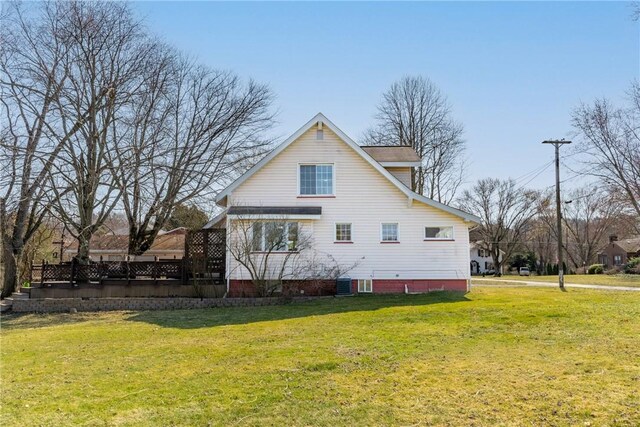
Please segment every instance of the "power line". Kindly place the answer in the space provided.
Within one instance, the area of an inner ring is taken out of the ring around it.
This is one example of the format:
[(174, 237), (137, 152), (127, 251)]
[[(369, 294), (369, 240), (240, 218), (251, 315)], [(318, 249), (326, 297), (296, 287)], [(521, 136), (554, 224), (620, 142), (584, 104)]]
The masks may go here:
[(541, 174), (549, 168), (553, 163), (553, 161), (552, 161), (544, 167), (544, 168), (525, 183), (521, 185), (521, 188), (525, 187), (531, 182), (535, 179)]

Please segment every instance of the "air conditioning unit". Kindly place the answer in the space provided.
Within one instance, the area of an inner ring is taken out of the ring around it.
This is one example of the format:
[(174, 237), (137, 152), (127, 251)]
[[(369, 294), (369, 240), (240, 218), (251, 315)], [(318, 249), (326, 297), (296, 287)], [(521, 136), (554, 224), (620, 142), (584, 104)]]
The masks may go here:
[(338, 278), (337, 281), (337, 295), (339, 296), (352, 295), (352, 291), (351, 286), (352, 281), (351, 278)]

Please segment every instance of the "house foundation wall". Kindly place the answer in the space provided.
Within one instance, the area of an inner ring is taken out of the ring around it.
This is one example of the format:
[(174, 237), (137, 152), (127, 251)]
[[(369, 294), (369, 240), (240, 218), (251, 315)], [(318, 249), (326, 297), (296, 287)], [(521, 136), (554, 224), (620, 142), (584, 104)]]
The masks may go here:
[[(467, 292), (469, 289), (467, 279), (373, 279), (372, 286), (372, 293), (379, 294), (422, 293), (436, 291), (446, 291)], [(336, 295), (336, 282), (332, 280), (327, 280), (320, 283), (308, 281), (296, 281), (286, 282), (283, 286), (283, 291), (289, 295), (306, 295), (310, 296), (325, 295)], [(229, 297), (254, 297), (259, 295), (254, 284), (249, 280), (230, 280), (229, 287)], [(352, 280), (352, 291), (354, 294), (358, 293), (358, 285), (357, 280)]]
[[(284, 281), (282, 294), (293, 296), (331, 296), (336, 294), (336, 282), (333, 280), (307, 281)], [(251, 280), (230, 280), (228, 297), (235, 297), (239, 298), (248, 297), (257, 297), (260, 293)]]
[[(436, 291), (451, 291), (464, 292), (468, 291), (468, 284), (466, 279), (413, 279), (409, 280), (405, 279), (373, 279), (372, 284), (372, 292), (377, 294), (392, 293), (405, 293), (406, 290), (409, 293), (422, 293)], [(357, 293), (357, 280), (352, 285), (352, 289)]]

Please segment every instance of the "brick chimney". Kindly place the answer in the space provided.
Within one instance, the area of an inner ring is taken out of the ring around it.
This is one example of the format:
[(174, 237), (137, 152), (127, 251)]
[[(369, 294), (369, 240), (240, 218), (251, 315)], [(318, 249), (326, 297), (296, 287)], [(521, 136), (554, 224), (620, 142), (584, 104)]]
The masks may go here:
[(618, 240), (618, 236), (616, 235), (610, 235), (609, 238), (610, 243), (612, 243)]

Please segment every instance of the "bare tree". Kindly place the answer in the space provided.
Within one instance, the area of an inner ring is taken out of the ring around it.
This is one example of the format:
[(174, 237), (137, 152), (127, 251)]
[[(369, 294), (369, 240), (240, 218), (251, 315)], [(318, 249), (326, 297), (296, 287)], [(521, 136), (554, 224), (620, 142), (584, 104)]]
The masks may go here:
[(246, 168), (246, 163), (252, 165), (257, 157), (263, 154), (270, 141), (263, 137), (272, 122), (271, 104), (272, 95), (268, 88), (252, 81), (244, 84), (232, 73), (212, 70), (180, 57), (168, 48), (158, 52), (144, 72), (149, 75), (143, 81), (143, 89), (131, 102), (130, 115), (125, 122), (125, 142), (115, 147), (112, 171), (122, 192), (123, 207), (129, 223), (129, 254), (139, 255), (149, 248), (177, 206), (213, 194)]
[(41, 3), (38, 13), (25, 13), (19, 3), (3, 3), (0, 19), (0, 186), (0, 231), (2, 243), (1, 257), (3, 270), (2, 297), (6, 296), (13, 292), (19, 280), (18, 269), (25, 246), (40, 226), (48, 213), (49, 207), (45, 198), (45, 183), (53, 166), (58, 162), (62, 148), (76, 133), (90, 111), (80, 109), (67, 118), (71, 125), (62, 131), (58, 131), (56, 139), (50, 137), (62, 118), (57, 104), (69, 81), (69, 71), (65, 65), (75, 61), (74, 53), (68, 48), (71, 42), (65, 34), (64, 22), (65, 6), (59, 3)]
[(342, 263), (329, 254), (314, 249), (314, 242), (307, 225), (302, 222), (293, 222), (284, 218), (264, 220), (254, 219), (247, 215), (240, 215), (230, 221), (228, 231), (228, 249), (231, 256), (249, 275), (260, 296), (270, 296), (276, 293), (293, 296), (306, 291), (316, 294), (321, 294), (327, 283), (335, 283), (336, 279), (343, 276), (358, 265), (359, 261), (351, 263)]
[(384, 93), (376, 117), (377, 124), (365, 133), (364, 142), (369, 145), (401, 145), (413, 147), (422, 160), (422, 166), (414, 170), (412, 177), (412, 190), (443, 203), (449, 203), (454, 199), (458, 189), (463, 180), (465, 142), (462, 138), (463, 126), (451, 118), (451, 108), (442, 92), (428, 79), (423, 77), (405, 77), (392, 85), (388, 91)]
[(290, 275), (292, 284), (285, 289), (291, 295), (297, 295), (309, 292), (315, 295), (322, 295), (328, 284), (333, 286), (338, 278), (344, 277), (352, 270), (360, 264), (360, 260), (350, 263), (342, 263), (329, 253), (320, 252), (312, 248), (304, 257), (297, 258), (292, 266)]
[(621, 200), (640, 217), (640, 87), (637, 83), (632, 86), (629, 105), (624, 108), (617, 108), (605, 99), (596, 100), (590, 105), (583, 104), (573, 112), (573, 124), (577, 131), (581, 140), (582, 149), (587, 153), (585, 172), (600, 179), (615, 194), (621, 194)]
[[(534, 191), (518, 188), (513, 179), (505, 180), (487, 178), (479, 181), (469, 190), (465, 190), (460, 201), (460, 207), (466, 211), (478, 213), (483, 222), (476, 233), (482, 238), (481, 248), (488, 251), (492, 257), (496, 273), (500, 275), (502, 260), (508, 260), (522, 243), (521, 238), (536, 211), (536, 203), (537, 195)], [(503, 250), (503, 258), (499, 257)]]
[[(522, 241), (525, 248), (536, 256), (537, 262), (537, 268), (536, 270), (539, 275), (546, 274), (547, 266), (553, 262), (554, 264), (557, 250), (557, 243), (555, 235), (550, 228), (548, 221), (541, 218), (540, 212), (536, 217), (532, 219), (522, 234)], [(551, 205), (544, 203), (544, 208), (540, 207), (546, 211), (551, 210)], [(551, 211), (546, 214), (555, 215), (555, 206)], [(553, 228), (555, 231), (555, 222)]]
[(313, 242), (310, 234), (301, 223), (288, 221), (283, 219), (265, 221), (252, 219), (248, 216), (240, 216), (229, 221), (228, 236), (228, 250), (231, 256), (249, 275), (252, 282), (260, 296), (270, 296), (282, 290), (284, 278), (291, 276), (294, 266), (302, 255), (312, 248)]
[[(113, 178), (110, 154), (123, 136), (118, 124), (119, 115), (124, 114), (130, 100), (140, 89), (144, 80), (141, 72), (154, 46), (144, 35), (140, 23), (131, 18), (132, 13), (128, 5), (123, 3), (104, 3), (70, 2), (60, 6), (63, 12), (58, 18), (61, 28), (62, 37), (69, 41), (67, 48), (73, 55), (73, 61), (64, 63), (68, 84), (56, 102), (61, 113), (59, 129), (55, 129), (54, 138), (61, 134), (67, 134), (72, 126), (79, 126), (78, 131), (62, 145), (60, 156), (63, 160), (56, 163), (50, 178), (50, 201), (55, 212), (78, 242), (77, 262), (88, 263), (90, 239), (117, 205), (121, 192)], [(85, 111), (89, 112), (79, 124), (75, 119)]]
[(606, 191), (596, 188), (581, 188), (570, 192), (568, 196), (570, 200), (563, 205), (563, 220), (568, 239), (565, 244), (568, 257), (575, 268), (582, 268), (597, 261), (597, 253), (607, 242), (608, 233), (622, 210), (620, 204), (614, 202)]

